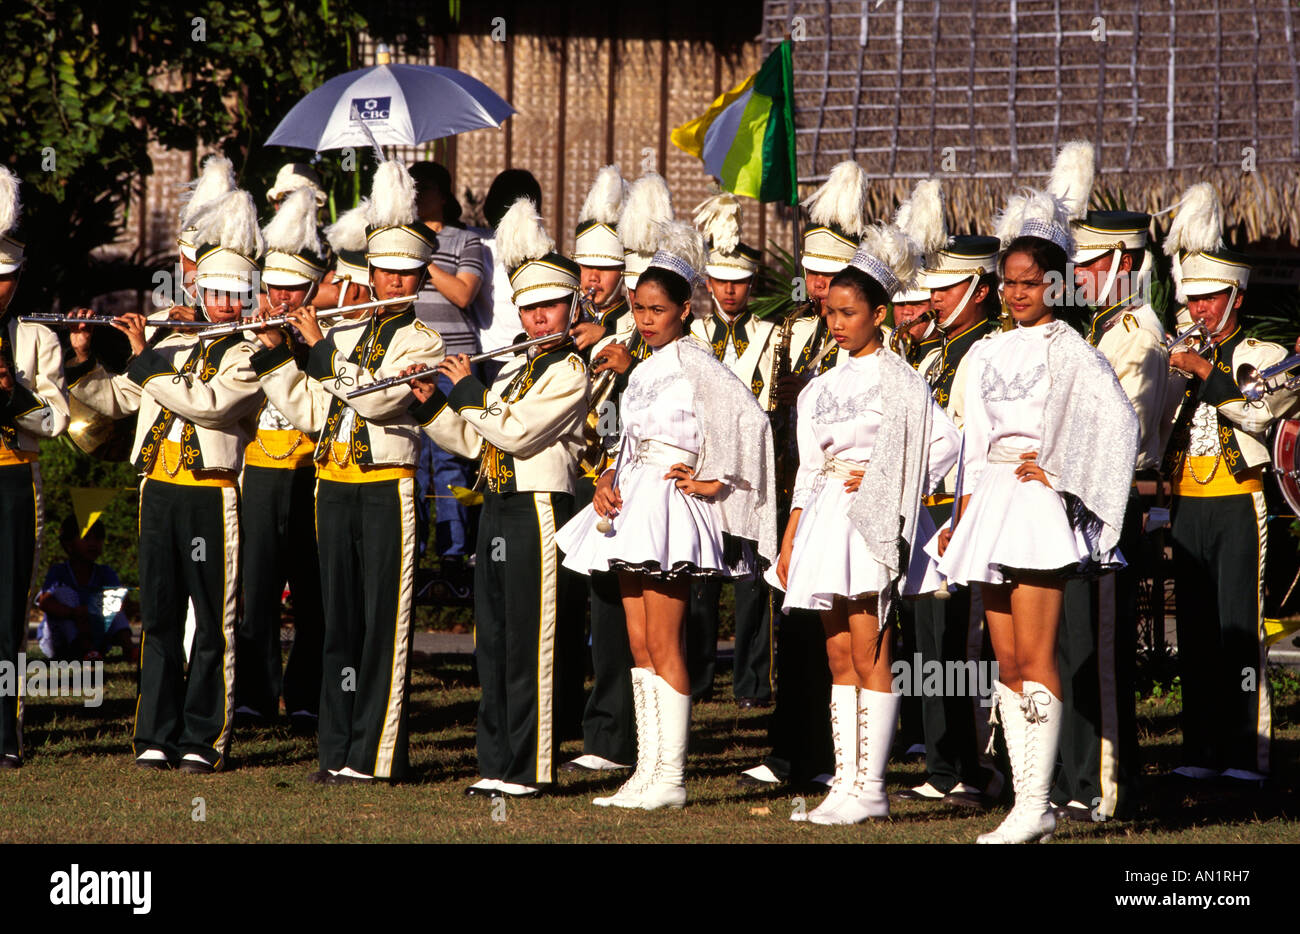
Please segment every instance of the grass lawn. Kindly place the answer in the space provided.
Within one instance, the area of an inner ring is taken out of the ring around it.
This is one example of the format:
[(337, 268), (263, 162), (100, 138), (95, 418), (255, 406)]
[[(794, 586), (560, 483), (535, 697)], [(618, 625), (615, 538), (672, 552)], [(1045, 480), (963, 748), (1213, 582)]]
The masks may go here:
[[(620, 777), (597, 779), (563, 773), (555, 794), (537, 800), (500, 803), (464, 798), (462, 789), (476, 778), (473, 726), (477, 696), (470, 659), (462, 656), (420, 657), (414, 675), (411, 749), (415, 776), (402, 786), (319, 787), (303, 781), (314, 766), (314, 740), (291, 737), (285, 728), (236, 733), (232, 771), (212, 776), (146, 772), (133, 767), (128, 745), (135, 694), (132, 673), (122, 660), (107, 664), (105, 701), (99, 709), (84, 709), (76, 699), (34, 699), (27, 707), (27, 762), (20, 771), (0, 772), (0, 842), (506, 842), (850, 842), (965, 843), (1000, 821), (1001, 811), (979, 814), (912, 803), (895, 804), (892, 821), (831, 829), (789, 822), (793, 793), (760, 794), (739, 790), (734, 777), (765, 753), (766, 711), (739, 712), (730, 701), (730, 687), (720, 678), (716, 701), (699, 706), (694, 713), (686, 811), (633, 812), (591, 807), (589, 799), (618, 785)], [(1184, 782), (1162, 775), (1179, 762), (1176, 698), (1146, 700), (1138, 708), (1146, 776), (1146, 805), (1136, 821), (1063, 826), (1055, 839), (1061, 842), (1300, 843), (1300, 696), (1290, 682), (1286, 693), (1275, 700), (1274, 784), (1261, 792)], [(921, 762), (895, 759), (888, 774), (891, 790), (918, 782)], [(560, 762), (580, 752), (580, 742), (565, 742)], [(194, 820), (201, 796), (205, 820)]]

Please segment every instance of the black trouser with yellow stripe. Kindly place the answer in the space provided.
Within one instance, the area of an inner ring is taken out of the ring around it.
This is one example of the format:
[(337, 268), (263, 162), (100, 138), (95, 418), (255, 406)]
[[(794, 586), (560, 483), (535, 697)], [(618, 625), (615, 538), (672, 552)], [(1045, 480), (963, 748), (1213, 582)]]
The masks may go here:
[[(247, 707), (270, 719), (276, 716), (282, 691), (287, 714), (302, 711), (315, 715), (319, 708), (324, 627), (315, 523), (315, 467), (310, 464), (295, 468), (245, 466), (241, 494), (244, 541), (243, 585), (243, 615), (238, 630), (237, 653), (236, 707)], [(289, 584), (294, 614), (294, 642), (282, 674), (280, 637), (281, 599), (286, 580)]]
[[(735, 638), (733, 680), (734, 698), (752, 698), (767, 702), (772, 696), (772, 627), (769, 609), (769, 587), (761, 576), (732, 580), (735, 598)], [(693, 699), (699, 700), (711, 696), (716, 665), (720, 595), (723, 582), (717, 577), (696, 578), (691, 585), (686, 624), (687, 663)]]
[[(596, 572), (587, 579), (590, 620), (591, 652), (594, 683), (583, 714), (583, 752), (618, 763), (629, 764), (636, 761), (635, 717), (631, 673), (634, 663), (630, 649), (626, 620), (617, 574)], [(594, 485), (588, 477), (579, 478), (574, 508), (580, 510), (589, 504), (594, 494)]]
[(1057, 657), (1062, 687), (1061, 768), (1051, 797), (1057, 805), (1074, 801), (1086, 805), (1098, 819), (1127, 818), (1134, 814), (1140, 768), (1135, 709), (1138, 582), (1145, 572), (1141, 504), (1135, 491), (1130, 494), (1119, 545), (1127, 567), (1096, 579), (1067, 580), (1057, 646)]
[(550, 492), (486, 493), (477, 538), (475, 578), (475, 644), (481, 692), (477, 723), (477, 753), (481, 777), (535, 787), (555, 781), (557, 739), (554, 722), (557, 641), (563, 641), (570, 626), (581, 629), (581, 611), (574, 606), (569, 594), (577, 592), (572, 576), (561, 572), (561, 557), (555, 542), (556, 531), (573, 515), (573, 495)]
[(0, 662), (13, 668), (12, 688), (0, 692), (0, 755), (22, 757), (23, 699), (18, 687), (24, 673), (19, 670), (19, 656), (26, 648), (28, 611), (35, 570), (39, 563), (39, 547), (43, 532), (41, 482), (38, 463), (34, 462), (0, 465), (0, 541), (4, 542), (0, 564)]
[[(988, 711), (972, 684), (965, 694), (950, 696), (922, 692), (919, 703), (926, 753), (927, 783), (946, 795), (960, 782), (980, 788), (986, 786), (988, 773), (979, 762), (979, 720), (987, 721)], [(915, 645), (924, 673), (934, 664), (947, 671), (946, 663), (981, 662), (983, 644), (982, 607), (969, 587), (957, 587), (946, 601), (928, 596), (917, 599), (912, 606)], [(936, 528), (946, 527), (951, 515), (952, 503), (927, 507)], [(914, 659), (905, 657), (910, 666)]]
[(784, 598), (781, 591), (773, 591), (777, 619), (775, 642), (776, 664), (776, 702), (769, 720), (768, 735), (771, 751), (763, 761), (778, 779), (800, 786), (825, 773), (834, 773), (834, 760), (830, 721), (826, 713), (830, 703), (831, 681), (825, 646), (825, 633), (820, 614), (815, 611), (796, 609), (782, 616), (779, 607)]
[(340, 770), (345, 767), (377, 778), (402, 779), (409, 768), (408, 732), (412, 603), (416, 557), (415, 483), (412, 470), (397, 478), (351, 482), (318, 478), (316, 492), (316, 519), (325, 625), (318, 731), (319, 762), (322, 769)]
[(1175, 495), (1171, 511), (1180, 674), (1183, 699), (1183, 727), (1186, 764), (1220, 769), (1233, 768), (1268, 773), (1272, 727), (1270, 692), (1266, 669), (1267, 648), (1263, 632), (1262, 585), (1266, 554), (1266, 508), (1263, 491), (1206, 497)]
[[(167, 482), (151, 476), (144, 480), (140, 492), (139, 568), (142, 622), (141, 665), (133, 744), (136, 756), (150, 749), (162, 750), (171, 758), (195, 753), (220, 770), (229, 752), (234, 699), (236, 605), (239, 592), (240, 531), (238, 491), (233, 481), (197, 481), (186, 472), (189, 482)], [(184, 641), (188, 603), (193, 603), (196, 628), (187, 670)]]

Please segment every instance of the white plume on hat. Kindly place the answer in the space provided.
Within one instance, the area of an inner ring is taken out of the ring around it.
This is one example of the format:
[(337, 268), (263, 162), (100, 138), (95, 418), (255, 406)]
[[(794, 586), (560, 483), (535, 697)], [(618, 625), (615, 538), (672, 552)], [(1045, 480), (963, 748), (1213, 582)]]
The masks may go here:
[(868, 228), (858, 249), (884, 263), (897, 277), (900, 288), (908, 288), (914, 281), (920, 269), (921, 254), (915, 241), (902, 230), (892, 224), (879, 223)]
[(182, 196), (182, 206), (180, 214), (180, 225), (183, 230), (197, 225), (196, 218), (209, 205), (235, 189), (236, 185), (233, 165), (230, 160), (220, 155), (211, 155), (206, 159), (197, 178), (186, 186), (189, 190), (188, 197)]
[(808, 209), (810, 219), (814, 224), (838, 228), (855, 238), (861, 238), (866, 232), (865, 216), (869, 185), (866, 173), (855, 161), (847, 160), (836, 164), (832, 169), (826, 182), (802, 204)]
[(256, 205), (251, 195), (244, 190), (234, 190), (207, 205), (194, 220), (197, 231), (198, 245), (217, 245), (251, 259), (258, 257), (264, 252), (264, 242), (258, 225)]
[(660, 225), (657, 252), (667, 253), (688, 264), (698, 277), (707, 260), (707, 254), (703, 235), (694, 226), (684, 221), (670, 221)]
[(618, 223), (627, 195), (628, 187), (617, 166), (612, 164), (604, 166), (598, 171), (594, 182), (586, 197), (578, 216), (579, 222), (592, 221), (612, 226)]
[(1190, 186), (1184, 194), (1163, 244), (1165, 255), (1175, 256), (1179, 253), (1194, 253), (1223, 248), (1223, 211), (1217, 192), (1210, 183), (1202, 182)]
[[(1027, 225), (1033, 225), (1041, 229), (1049, 226), (1056, 228), (1060, 236), (1067, 241), (1072, 241), (1069, 231), (1069, 218), (1067, 209), (1060, 199), (1047, 192), (1030, 189), (1025, 189), (1009, 198), (1003, 210), (995, 219), (996, 235), (1003, 248), (1023, 234)], [(1067, 254), (1072, 253), (1072, 243), (1060, 244)], [(1042, 236), (1038, 232), (1031, 235)]]
[(328, 242), (335, 252), (364, 250), (367, 245), (366, 233), (370, 212), (368, 199), (362, 199), (357, 206), (341, 214), (336, 222), (326, 227), (324, 232)]
[(20, 186), (20, 180), (6, 167), (0, 164), (0, 236), (6, 236), (16, 225), (21, 215)]
[(721, 192), (710, 197), (695, 208), (694, 223), (714, 249), (724, 254), (734, 253), (740, 242), (740, 217), (741, 207), (738, 198), (729, 192)]
[(1086, 216), (1095, 177), (1095, 149), (1090, 141), (1074, 141), (1064, 145), (1056, 159), (1046, 190), (1064, 204), (1070, 220), (1079, 220)]
[(644, 254), (652, 254), (658, 248), (662, 231), (662, 225), (672, 221), (674, 216), (670, 192), (662, 176), (654, 172), (647, 172), (631, 184), (618, 222), (617, 233), (625, 249)]
[(496, 245), (497, 257), (509, 272), (530, 260), (539, 259), (554, 250), (554, 241), (546, 231), (536, 207), (531, 198), (521, 197), (512, 203), (496, 228)]
[(942, 188), (938, 180), (928, 179), (917, 183), (910, 197), (899, 206), (894, 221), (894, 226), (904, 232), (911, 239), (922, 254), (928, 254), (944, 246), (947, 241), (947, 231), (944, 216), (944, 205)]
[(310, 187), (300, 187), (290, 191), (283, 199), (279, 210), (262, 231), (267, 248), (291, 254), (299, 253), (305, 250), (317, 254), (322, 253), (317, 226), (317, 206), (315, 194)]
[(415, 185), (410, 173), (402, 163), (395, 160), (386, 160), (379, 165), (373, 178), (369, 203), (369, 220), (372, 227), (393, 227), (413, 223), (417, 218)]

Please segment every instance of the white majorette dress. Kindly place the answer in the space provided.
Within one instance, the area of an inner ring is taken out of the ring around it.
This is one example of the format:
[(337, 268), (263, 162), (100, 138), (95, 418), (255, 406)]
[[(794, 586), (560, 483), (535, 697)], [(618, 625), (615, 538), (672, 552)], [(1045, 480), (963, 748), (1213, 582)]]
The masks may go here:
[[(803, 509), (795, 535), (787, 577), (783, 609), (830, 610), (835, 596), (860, 597), (889, 589), (895, 576), (872, 555), (849, 513), (854, 494), (844, 490), (844, 481), (871, 459), (887, 407), (881, 392), (881, 355), (890, 351), (882, 350), (864, 356), (847, 358), (842, 365), (815, 378), (802, 390), (797, 403), (799, 465), (790, 507)], [(956, 460), (959, 433), (940, 408), (930, 400), (932, 425), (927, 488), (933, 489)], [(935, 591), (942, 587), (933, 559), (919, 547), (913, 549), (902, 593), (907, 595)], [(927, 509), (918, 511), (916, 541), (927, 542), (935, 531)], [(774, 566), (765, 574), (769, 584), (781, 590)]]
[[(1006, 569), (1049, 571), (1075, 576), (1125, 565), (1117, 549), (1100, 550), (1098, 526), (1073, 522), (1063, 495), (1035, 480), (1023, 482), (1015, 474), (1023, 453), (1044, 450), (1046, 405), (1052, 381), (1047, 349), (1057, 330), (1069, 326), (1060, 320), (1037, 326), (1016, 328), (975, 344), (966, 357), (964, 491), (972, 496), (937, 569), (953, 583), (1005, 583)], [(937, 535), (925, 549), (937, 557)], [(1047, 470), (1048, 477), (1056, 487), (1056, 478)]]
[(622, 438), (614, 484), (619, 490), (623, 504), (608, 533), (597, 530), (600, 517), (589, 504), (559, 531), (556, 542), (565, 555), (563, 565), (580, 573), (626, 569), (671, 578), (682, 574), (732, 576), (724, 557), (722, 524), (715, 503), (683, 493), (664, 475), (675, 462), (694, 467), (701, 448), (702, 429), (695, 413), (696, 397), (681, 363), (681, 338), (656, 349), (633, 369), (621, 401)]

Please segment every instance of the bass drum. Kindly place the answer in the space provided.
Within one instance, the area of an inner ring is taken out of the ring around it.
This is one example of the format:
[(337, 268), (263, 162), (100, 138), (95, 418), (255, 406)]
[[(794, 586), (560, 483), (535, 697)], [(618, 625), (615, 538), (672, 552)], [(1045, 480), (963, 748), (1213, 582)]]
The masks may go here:
[(1273, 445), (1273, 458), (1274, 474), (1279, 487), (1286, 501), (1296, 515), (1300, 517), (1300, 445), (1300, 419), (1287, 419), (1278, 423)]

